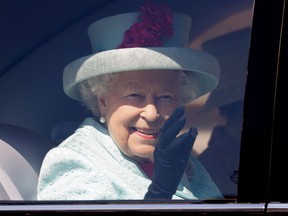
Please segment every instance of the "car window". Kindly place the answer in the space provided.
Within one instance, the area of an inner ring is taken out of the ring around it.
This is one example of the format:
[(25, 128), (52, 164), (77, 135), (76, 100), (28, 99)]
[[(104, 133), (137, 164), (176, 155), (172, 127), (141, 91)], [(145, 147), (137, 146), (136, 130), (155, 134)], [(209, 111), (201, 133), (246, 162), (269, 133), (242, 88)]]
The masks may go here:
[[(74, 132), (81, 124), (85, 118), (94, 116), (80, 103), (72, 100), (63, 92), (63, 71), (66, 65), (77, 58), (91, 54), (91, 49), (87, 31), (88, 26), (96, 20), (108, 16), (137, 10), (140, 4), (130, 1), (88, 1), (83, 4), (76, 1), (57, 3), (48, 1), (42, 6), (36, 1), (30, 0), (25, 5), (20, 1), (0, 1), (1, 26), (4, 30), (1, 39), (4, 48), (0, 50), (2, 58), (0, 68), (0, 96), (1, 100), (0, 113), (0, 124), (5, 128), (22, 130), (20, 137), (29, 130), (30, 138), (36, 136), (41, 138), (27, 140), (21, 144), (15, 144), (15, 139), (0, 137), (5, 145), (11, 146), (23, 157), (25, 162), (31, 164), (29, 160), (31, 152), (27, 149), (35, 145), (41, 157), (36, 159), (38, 164), (32, 166), (38, 176), (40, 171), (40, 167), (46, 153), (52, 148), (57, 146)], [(198, 129), (198, 135), (193, 147), (192, 155), (201, 163), (223, 195), (224, 200), (237, 200), (244, 103), (245, 91), (248, 72), (248, 64), (254, 5), (254, 0), (245, 0), (189, 1), (181, 2), (172, 0), (165, 3), (177, 12), (187, 14), (192, 17), (192, 22), (189, 39), (189, 48), (195, 49), (209, 53), (215, 57), (219, 63), (220, 73), (219, 85), (213, 91), (203, 95), (190, 103), (186, 107), (187, 120), (183, 131), (186, 132), (192, 125)], [(11, 174), (7, 170), (7, 166), (1, 165), (3, 178), (9, 176), (9, 181), (1, 180), (0, 188), (3, 193), (2, 200), (17, 199), (25, 199), (22, 191), (13, 197), (13, 192), (18, 187), (14, 179), (15, 173)], [(14, 132), (5, 132), (5, 136), (14, 137)], [(31, 9), (39, 7), (38, 13)], [(31, 199), (36, 199), (33, 194)]]

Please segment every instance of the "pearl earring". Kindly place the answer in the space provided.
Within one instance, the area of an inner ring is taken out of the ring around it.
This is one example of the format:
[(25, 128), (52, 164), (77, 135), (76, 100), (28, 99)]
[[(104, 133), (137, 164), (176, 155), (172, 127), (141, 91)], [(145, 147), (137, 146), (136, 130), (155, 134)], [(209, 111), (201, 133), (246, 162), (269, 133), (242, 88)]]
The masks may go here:
[(100, 120), (100, 122), (104, 124), (106, 121), (105, 117), (103, 116), (101, 116), (99, 120)]

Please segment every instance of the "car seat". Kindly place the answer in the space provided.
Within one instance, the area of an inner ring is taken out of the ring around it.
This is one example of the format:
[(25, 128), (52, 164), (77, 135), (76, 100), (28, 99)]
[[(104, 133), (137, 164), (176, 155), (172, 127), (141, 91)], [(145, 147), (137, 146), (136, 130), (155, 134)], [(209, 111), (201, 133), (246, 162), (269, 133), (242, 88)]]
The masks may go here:
[(74, 133), (77, 128), (78, 128), (81, 123), (82, 122), (74, 121), (63, 121), (56, 124), (52, 127), (50, 135), (50, 139), (55, 143), (58, 144), (65, 140), (68, 137)]
[(45, 155), (55, 144), (47, 138), (27, 128), (5, 124), (0, 124), (0, 200), (35, 200), (36, 198), (38, 177), (41, 165)]

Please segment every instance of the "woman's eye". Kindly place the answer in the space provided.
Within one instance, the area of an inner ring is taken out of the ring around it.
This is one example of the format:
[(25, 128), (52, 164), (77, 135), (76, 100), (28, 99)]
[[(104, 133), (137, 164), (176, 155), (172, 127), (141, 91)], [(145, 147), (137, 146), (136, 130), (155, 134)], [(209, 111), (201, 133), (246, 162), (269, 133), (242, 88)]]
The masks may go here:
[(164, 95), (157, 97), (161, 100), (165, 101), (169, 101), (173, 100), (173, 96), (169, 95)]
[(141, 95), (136, 93), (132, 93), (132, 94), (127, 95), (127, 98), (136, 99), (136, 98), (140, 98), (143, 96)]
[(139, 94), (134, 93), (129, 95), (131, 97), (139, 97), (141, 95)]

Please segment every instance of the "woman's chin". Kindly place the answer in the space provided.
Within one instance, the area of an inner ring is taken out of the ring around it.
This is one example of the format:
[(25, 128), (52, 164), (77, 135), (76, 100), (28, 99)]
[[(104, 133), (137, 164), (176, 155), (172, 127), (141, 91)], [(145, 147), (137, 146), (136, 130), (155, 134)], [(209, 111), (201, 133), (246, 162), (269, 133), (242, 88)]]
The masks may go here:
[(151, 146), (148, 148), (134, 149), (133, 154), (134, 155), (129, 155), (132, 157), (138, 160), (151, 160), (149, 161), (153, 160), (154, 147)]

